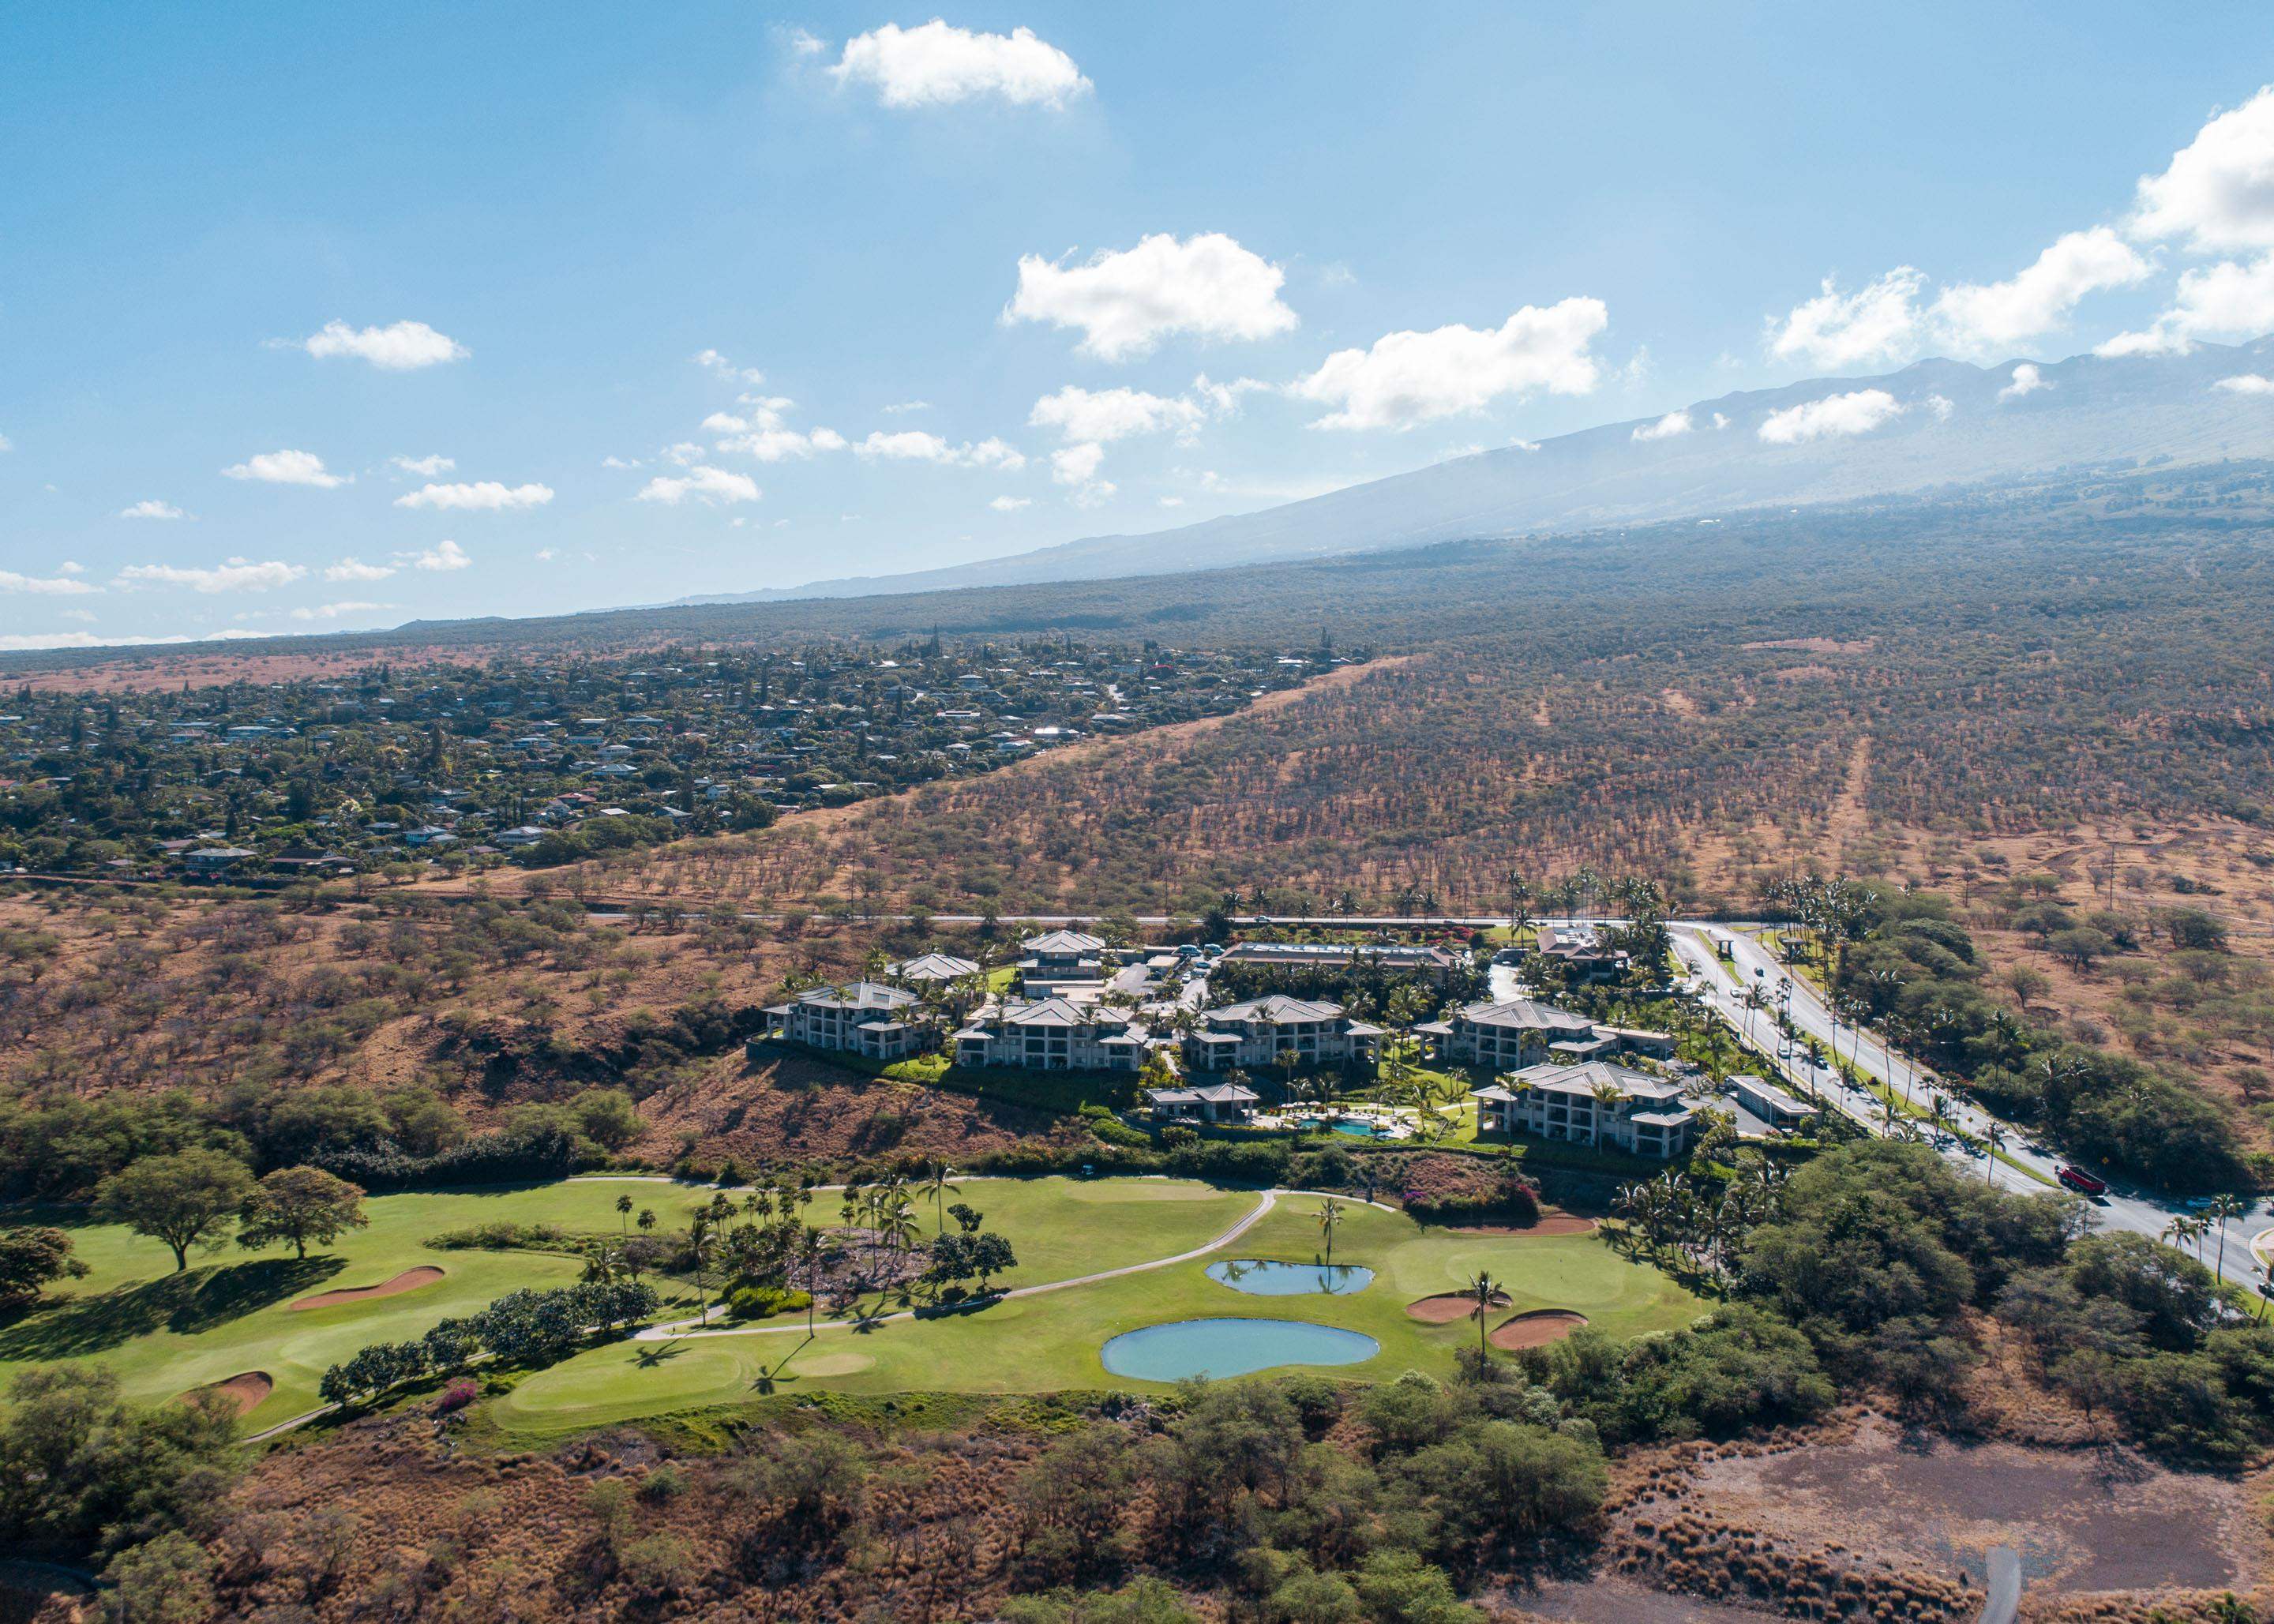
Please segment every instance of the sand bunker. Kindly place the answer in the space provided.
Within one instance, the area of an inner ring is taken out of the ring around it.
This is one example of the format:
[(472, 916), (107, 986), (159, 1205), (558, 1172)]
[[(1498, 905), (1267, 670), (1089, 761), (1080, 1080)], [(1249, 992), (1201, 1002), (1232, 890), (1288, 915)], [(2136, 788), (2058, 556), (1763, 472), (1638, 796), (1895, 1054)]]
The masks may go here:
[(202, 1393), (216, 1394), (230, 1402), (236, 1415), (241, 1417), (249, 1414), (268, 1397), (274, 1389), (274, 1380), (267, 1372), (251, 1371), (235, 1375), (222, 1381), (191, 1390), (181, 1396), (186, 1399)]
[[(1477, 1306), (1474, 1296), (1463, 1293), (1446, 1293), (1422, 1298), (1407, 1304), (1408, 1316), (1425, 1324), (1442, 1325), (1473, 1317)], [(1510, 1299), (1505, 1293), (1495, 1292), (1491, 1299), (1491, 1306), (1496, 1308), (1508, 1307)]]
[(369, 1286), (332, 1289), (297, 1300), (290, 1305), (295, 1311), (311, 1310), (389, 1297), (413, 1290), (443, 1279), (445, 1271), (436, 1266), (421, 1266), (404, 1271), (385, 1282)]
[(1542, 1310), (1515, 1315), (1491, 1331), (1487, 1339), (1494, 1347), (1510, 1351), (1546, 1345), (1568, 1335), (1587, 1323), (1585, 1316), (1570, 1311)]

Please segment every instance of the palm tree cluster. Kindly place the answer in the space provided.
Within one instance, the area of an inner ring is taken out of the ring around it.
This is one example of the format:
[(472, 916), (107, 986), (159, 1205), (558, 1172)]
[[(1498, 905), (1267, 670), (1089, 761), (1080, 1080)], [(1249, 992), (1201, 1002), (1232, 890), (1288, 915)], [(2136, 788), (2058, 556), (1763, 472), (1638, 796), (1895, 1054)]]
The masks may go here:
[(1657, 1177), (1625, 1184), (1614, 1200), (1614, 1210), (1625, 1223), (1630, 1244), (1686, 1277), (1724, 1288), (1732, 1281), (1744, 1239), (1757, 1225), (1774, 1220), (1781, 1210), (1785, 1166), (1757, 1151), (1737, 1152), (1733, 1169), (1726, 1173), (1669, 1169)]

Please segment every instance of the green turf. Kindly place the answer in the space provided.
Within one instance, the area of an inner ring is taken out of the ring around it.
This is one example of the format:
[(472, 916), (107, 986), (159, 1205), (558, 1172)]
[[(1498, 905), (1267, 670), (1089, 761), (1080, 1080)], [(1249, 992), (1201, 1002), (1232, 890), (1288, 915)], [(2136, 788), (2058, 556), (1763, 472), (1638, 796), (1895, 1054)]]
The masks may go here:
[[(25, 1365), (81, 1357), (109, 1365), (132, 1396), (166, 1398), (250, 1371), (267, 1372), (277, 1387), (248, 1420), (256, 1429), (314, 1408), (322, 1371), (372, 1342), (413, 1339), (443, 1317), (462, 1316), (517, 1288), (561, 1286), (579, 1279), (582, 1264), (571, 1257), (527, 1252), (432, 1251), (422, 1244), (432, 1236), (476, 1224), (506, 1221), (597, 1230), (616, 1227), (615, 1199), (626, 1192), (670, 1229), (711, 1198), (711, 1191), (654, 1181), (578, 1180), (529, 1188), (384, 1196), (366, 1202), (373, 1223), (302, 1265), (286, 1254), (194, 1253), (189, 1272), (175, 1275), (168, 1249), (114, 1225), (73, 1227), (76, 1253), (94, 1273), (52, 1293), (46, 1306), (0, 1327), (0, 1381)], [(988, 1227), (1011, 1237), (1020, 1261), (1005, 1283), (1055, 1279), (1190, 1250), (1219, 1234), (1252, 1207), (1254, 1198), (1194, 1185), (1120, 1179), (1088, 1183), (969, 1179), (945, 1199), (980, 1208)], [(379, 1283), (421, 1265), (442, 1267), (442, 1281), (394, 1297), (315, 1310), (292, 1310), (291, 1301), (327, 1289)], [(817, 1225), (838, 1222), (836, 1192), (818, 1192), (805, 1216)], [(685, 1297), (680, 1312), (695, 1312), (692, 1293), (666, 1283), (666, 1298)], [(919, 1205), (927, 1231), (934, 1219), (928, 1201)]]
[(1401, 1214), (1352, 1206), (1337, 1239), (1335, 1259), (1374, 1268), (1373, 1286), (1352, 1296), (1262, 1297), (1240, 1293), (1207, 1278), (1205, 1267), (1217, 1257), (1311, 1261), (1320, 1254), (1316, 1199), (1292, 1196), (1230, 1247), (1208, 1258), (1052, 1293), (1002, 1301), (967, 1315), (823, 1331), (809, 1345), (801, 1330), (599, 1347), (528, 1379), (495, 1402), (492, 1414), (508, 1436), (530, 1441), (638, 1417), (807, 1391), (1019, 1393), (1147, 1386), (1107, 1373), (1098, 1351), (1108, 1336), (1164, 1321), (1222, 1315), (1311, 1320), (1363, 1332), (1382, 1344), (1374, 1360), (1331, 1371), (1337, 1379), (1377, 1380), (1415, 1368), (1449, 1373), (1456, 1350), (1477, 1335), (1473, 1321), (1432, 1327), (1409, 1319), (1404, 1305), (1419, 1297), (1457, 1289), (1480, 1267), (1504, 1282), (1513, 1313), (1542, 1307), (1571, 1308), (1613, 1334), (1636, 1335), (1685, 1324), (1703, 1305), (1660, 1272), (1620, 1258), (1593, 1236), (1499, 1237), (1426, 1230)]

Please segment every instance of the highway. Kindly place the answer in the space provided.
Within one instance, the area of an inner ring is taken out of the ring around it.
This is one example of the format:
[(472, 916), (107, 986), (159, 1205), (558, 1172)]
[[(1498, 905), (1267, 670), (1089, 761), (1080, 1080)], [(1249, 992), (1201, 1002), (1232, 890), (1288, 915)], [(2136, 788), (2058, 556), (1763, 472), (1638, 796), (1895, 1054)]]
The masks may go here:
[[(1772, 1005), (1785, 1005), (1797, 1032), (1820, 1040), (1829, 1053), (1837, 1034), (1841, 1053), (1868, 1076), (1891, 1086), (1923, 1106), (1929, 1097), (1928, 1073), (1892, 1051), (1878, 1034), (1835, 1023), (1830, 1011), (1803, 978), (1788, 971), (1769, 949), (1742, 928), (1682, 921), (1670, 928), (1675, 948), (1686, 971), (1716, 1011), (1742, 1034), (1747, 1028), (1747, 1011), (1741, 999), (1745, 986), (1755, 987)], [(2112, 1182), (2108, 1193), (2091, 1201), (2088, 1209), (2094, 1228), (2134, 1231), (2157, 1238), (2185, 1205)], [(2004, 1153), (2048, 1182), (2042, 1183), (2004, 1163), (1992, 1163), (1987, 1177), (2001, 1187), (2033, 1193), (2048, 1188), (2061, 1158), (2029, 1147), (2029, 1134), (2007, 1123)], [(2226, 1269), (2230, 1278), (2259, 1278), (2246, 1242), (2274, 1222), (2274, 1200), (2228, 1225)], [(1849, 1086), (1829, 1067), (1816, 1072), (1818, 1090), (1876, 1132), (1886, 1132), (1876, 1097)], [(1940, 1134), (1937, 1146), (1948, 1159), (1982, 1177), (1985, 1154), (1952, 1134)], [(1978, 1139), (1995, 1118), (1952, 1093), (1952, 1121)], [(1751, 1017), (1758, 1047), (1773, 1056), (1780, 1037), (1772, 1014), (1766, 1010)], [(1789, 1063), (1775, 1062), (1794, 1091), (1807, 1094), (1809, 1068), (1804, 1051)], [(1719, 958), (1714, 944), (1727, 941), (1731, 959)]]

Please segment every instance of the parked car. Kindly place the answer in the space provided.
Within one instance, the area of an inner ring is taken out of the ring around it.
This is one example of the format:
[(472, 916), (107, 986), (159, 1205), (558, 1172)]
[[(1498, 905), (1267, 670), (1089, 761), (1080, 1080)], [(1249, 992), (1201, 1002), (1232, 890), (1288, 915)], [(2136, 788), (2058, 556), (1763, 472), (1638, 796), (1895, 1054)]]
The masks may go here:
[(2105, 1181), (2073, 1165), (2063, 1164), (2057, 1169), (2057, 1177), (2061, 1184), (2085, 1195), (2097, 1197), (2105, 1193), (2108, 1187)]

